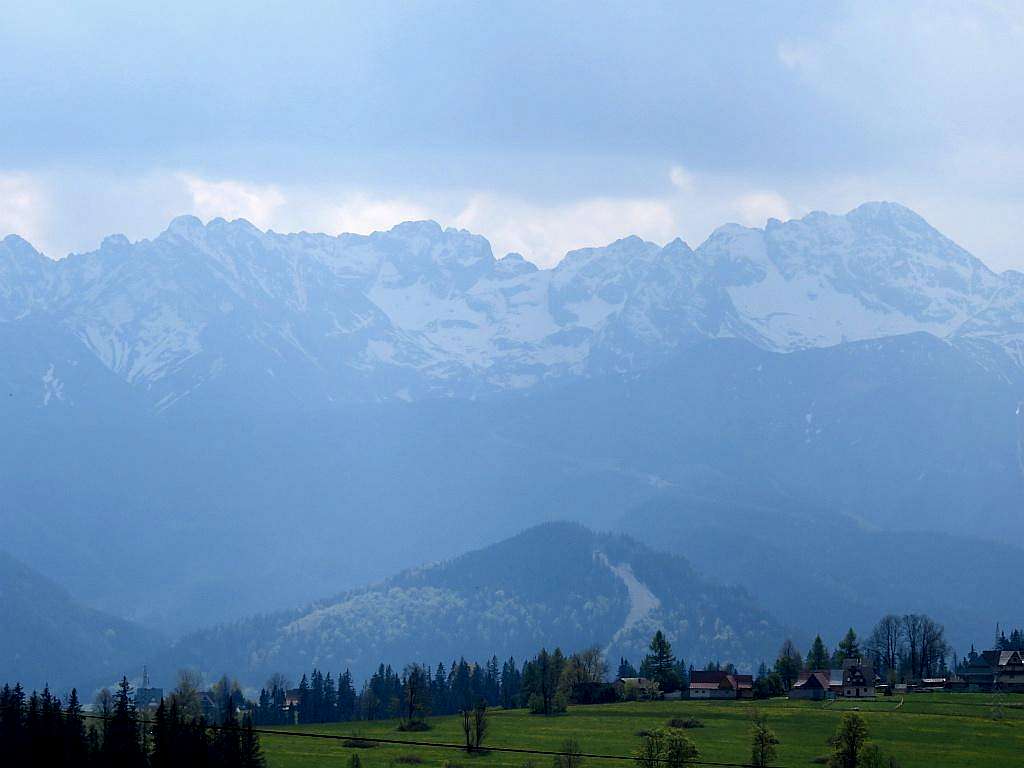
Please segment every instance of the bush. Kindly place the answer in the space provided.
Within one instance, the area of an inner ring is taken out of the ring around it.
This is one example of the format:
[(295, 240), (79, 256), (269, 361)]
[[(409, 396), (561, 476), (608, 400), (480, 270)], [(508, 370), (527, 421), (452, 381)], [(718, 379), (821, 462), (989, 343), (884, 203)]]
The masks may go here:
[(347, 748), (364, 749), (372, 748), (377, 746), (376, 742), (371, 741), (364, 739), (359, 736), (352, 736), (354, 737), (347, 738), (342, 741), (342, 745)]
[(690, 717), (686, 717), (684, 718), (673, 718), (668, 721), (668, 726), (674, 728), (684, 729), (701, 728), (705, 726), (702, 721), (696, 718)]
[(553, 760), (552, 764), (553, 768), (580, 768), (583, 763), (582, 752), (578, 742), (574, 739), (570, 738), (563, 742), (560, 753), (553, 756)]
[(419, 732), (431, 730), (431, 726), (427, 722), (420, 720), (414, 720), (406, 722), (404, 721), (398, 725), (397, 730), (401, 732)]
[(399, 755), (394, 760), (395, 763), (406, 765), (417, 765), (423, 763), (423, 758), (418, 755), (412, 754)]

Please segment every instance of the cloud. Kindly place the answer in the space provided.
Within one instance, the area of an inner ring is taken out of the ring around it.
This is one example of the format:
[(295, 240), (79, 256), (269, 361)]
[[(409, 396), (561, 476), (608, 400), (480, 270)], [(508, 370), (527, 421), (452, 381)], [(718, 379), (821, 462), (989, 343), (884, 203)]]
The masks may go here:
[(317, 227), (333, 233), (345, 233), (367, 234), (377, 231), (386, 230), (403, 221), (437, 218), (437, 211), (431, 211), (427, 206), (407, 199), (374, 196), (366, 193), (357, 192), (342, 195), (340, 201), (322, 204), (319, 210), (314, 209), (313, 219), (321, 224)]
[(692, 192), (695, 188), (695, 176), (681, 165), (674, 165), (670, 168), (669, 175), (670, 181), (674, 187), (684, 192)]
[(233, 180), (212, 181), (190, 174), (179, 174), (178, 177), (191, 197), (192, 203), (192, 213), (203, 219), (222, 217), (228, 219), (245, 218), (258, 227), (266, 228), (270, 226), (276, 213), (286, 204), (287, 200), (283, 192), (274, 185), (256, 185)]
[(542, 266), (550, 266), (558, 262), (566, 252), (581, 247), (604, 244), (632, 234), (660, 242), (666, 241), (677, 235), (679, 222), (671, 200), (656, 198), (588, 198), (552, 206), (536, 204), (526, 200), (481, 193), (472, 196), (465, 206), (453, 219), (454, 225), (481, 233), (488, 237), (497, 255), (517, 251)]
[(780, 193), (769, 191), (757, 191), (742, 195), (736, 199), (735, 206), (740, 218), (740, 222), (748, 226), (763, 227), (768, 218), (773, 218), (784, 220), (795, 217), (794, 208)]
[[(608, 243), (632, 233), (661, 244), (679, 236), (695, 247), (718, 226), (729, 221), (760, 227), (771, 217), (785, 220), (807, 212), (802, 201), (811, 201), (814, 208), (842, 213), (867, 200), (889, 199), (905, 203), (995, 269), (1021, 268), (1024, 255), (1017, 246), (1018, 222), (1024, 218), (1024, 197), (1015, 182), (1024, 166), (1024, 155), (1016, 147), (999, 145), (950, 155), (945, 172), (926, 187), (897, 173), (801, 180), (778, 186), (765, 184), (766, 179), (702, 172), (698, 179), (682, 165), (666, 164), (652, 171), (650, 186), (658, 193), (645, 195), (583, 194), (552, 200), (490, 188), (453, 190), (441, 184), (398, 191), (394, 189), (209, 177), (194, 171), (175, 172), (156, 170), (136, 175), (99, 174), (92, 169), (63, 167), (43, 172), (0, 170), (0, 235), (17, 232), (52, 257), (96, 248), (104, 236), (120, 231), (133, 240), (157, 235), (175, 215), (192, 212), (204, 219), (245, 217), (259, 227), (280, 232), (371, 233), (410, 219), (433, 219), (445, 226), (463, 227), (488, 238), (497, 256), (514, 250), (542, 266), (553, 266), (571, 249)], [(985, 183), (973, 188), (956, 184), (971, 169)]]
[(790, 41), (781, 41), (777, 47), (777, 56), (781, 63), (788, 69), (796, 71), (811, 71), (817, 68), (819, 59), (816, 49), (811, 45)]
[(8, 234), (17, 234), (35, 243), (36, 247), (43, 248), (47, 241), (45, 237), (49, 202), (44, 188), (32, 175), (21, 173), (0, 173), (0, 238)]

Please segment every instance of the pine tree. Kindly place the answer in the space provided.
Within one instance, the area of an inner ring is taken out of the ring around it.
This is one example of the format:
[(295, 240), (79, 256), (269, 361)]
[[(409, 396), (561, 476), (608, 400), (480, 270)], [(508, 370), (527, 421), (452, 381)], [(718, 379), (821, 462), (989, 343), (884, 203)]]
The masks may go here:
[(816, 636), (811, 648), (808, 653), (805, 667), (810, 671), (819, 670), (823, 670), (829, 668), (830, 658), (828, 652), (819, 634)]
[(65, 748), (65, 763), (70, 766), (84, 766), (88, 760), (88, 744), (86, 738), (86, 732), (82, 709), (76, 689), (72, 688), (66, 705), (63, 725)]
[(669, 692), (677, 690), (681, 684), (675, 668), (676, 660), (672, 653), (671, 645), (660, 628), (651, 640), (649, 647), (650, 653), (644, 658), (643, 667), (647, 672), (647, 676), (660, 685), (662, 691)]
[(211, 747), (212, 763), (219, 768), (236, 768), (241, 765), (241, 757), (240, 734), (237, 720), (233, 712), (226, 712), (219, 728), (215, 730)]
[(838, 645), (838, 650), (845, 659), (859, 658), (861, 655), (856, 633), (851, 626), (844, 638)]
[(337, 697), (338, 719), (342, 721), (350, 721), (356, 718), (356, 701), (357, 695), (355, 690), (352, 675), (347, 668), (344, 673), (339, 676)]
[(298, 693), (299, 723), (305, 723), (312, 722), (310, 718), (311, 711), (310, 686), (307, 677), (304, 673), (299, 684)]
[(112, 715), (104, 721), (104, 730), (102, 744), (102, 759), (105, 765), (111, 768), (142, 768), (146, 763), (146, 757), (141, 742), (137, 717), (132, 696), (132, 689), (125, 676), (119, 685), (114, 698), (114, 706)]
[(337, 691), (334, 682), (329, 671), (324, 680), (323, 693), (322, 716), (324, 722), (333, 722), (337, 721)]
[(266, 763), (261, 748), (258, 736), (253, 731), (252, 722), (247, 715), (243, 720), (240, 745), (241, 759), (240, 764), (241, 768), (265, 768)]
[(510, 657), (503, 665), (501, 675), (500, 690), (501, 704), (503, 708), (508, 709), (516, 708), (522, 705), (520, 701), (521, 696), (522, 676), (517, 667), (514, 657)]
[(620, 661), (616, 675), (619, 678), (630, 678), (637, 677), (638, 675), (636, 668), (624, 657), (620, 657)]

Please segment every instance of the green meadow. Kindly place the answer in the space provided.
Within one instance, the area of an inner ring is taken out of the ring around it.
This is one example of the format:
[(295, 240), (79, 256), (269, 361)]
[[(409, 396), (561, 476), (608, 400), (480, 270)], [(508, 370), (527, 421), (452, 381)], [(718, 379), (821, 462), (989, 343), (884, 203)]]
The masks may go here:
[[(666, 725), (673, 718), (697, 718), (703, 725), (687, 731), (700, 750), (702, 761), (743, 764), (750, 760), (750, 715), (755, 707), (766, 715), (780, 742), (776, 766), (809, 766), (828, 753), (827, 741), (845, 712), (856, 710), (867, 720), (871, 740), (906, 768), (940, 766), (981, 768), (1024, 765), (1024, 695), (995, 697), (984, 694), (926, 694), (863, 701), (797, 702), (783, 699), (755, 702), (708, 702), (686, 701), (636, 702), (571, 708), (567, 714), (550, 717), (531, 715), (524, 710), (490, 712), (486, 746), (558, 751), (567, 739), (574, 738), (584, 753), (621, 756), (622, 760), (584, 759), (585, 768), (625, 766), (640, 741), (639, 732)], [(552, 757), (491, 751), (471, 754), (458, 750), (426, 746), (380, 745), (370, 748), (351, 748), (336, 740), (265, 734), (261, 738), (270, 768), (302, 768), (327, 765), (346, 766), (352, 753), (358, 753), (363, 768), (400, 768), (405, 765), (421, 765), (428, 768), (521, 768), (525, 765), (548, 768)], [(393, 721), (296, 726), (288, 731), (456, 744), (462, 741), (461, 718), (441, 717), (431, 719), (429, 732), (401, 733)]]

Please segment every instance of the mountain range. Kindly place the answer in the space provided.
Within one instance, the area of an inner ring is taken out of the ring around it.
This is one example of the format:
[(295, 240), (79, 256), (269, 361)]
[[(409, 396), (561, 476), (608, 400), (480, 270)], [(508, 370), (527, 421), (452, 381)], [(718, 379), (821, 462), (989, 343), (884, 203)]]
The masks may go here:
[(1024, 370), (1020, 353), (1024, 275), (993, 272), (905, 207), (870, 202), (842, 216), (820, 213), (759, 229), (725, 225), (694, 250), (678, 239), (662, 247), (634, 237), (570, 253), (552, 269), (540, 269), (513, 253), (496, 260), (483, 237), (416, 221), (367, 236), (264, 233), (244, 221), (177, 219), (153, 241), (108, 237), (97, 251), (52, 261), (13, 235), (0, 243), (0, 416), (7, 438), (0, 442), (0, 517), (6, 548), (96, 608), (175, 635), (308, 604), (313, 597), (354, 589), (426, 562), (448, 560), (547, 521), (568, 520), (628, 534), (665, 553), (683, 556), (711, 580), (742, 586), (778, 623), (813, 636), (908, 605), (945, 619), (958, 646), (988, 639), (996, 621), (1019, 622), (1024, 602), (1015, 592), (1024, 491)]
[(51, 350), (5, 383), (26, 408), (92, 403), (102, 394), (89, 391), (96, 363), (109, 374), (108, 390), (130, 389), (145, 407), (161, 413), (187, 401), (226, 401), (258, 408), (315, 408), (339, 402), (477, 395), (498, 390), (522, 390), (550, 380), (606, 372), (638, 372), (703, 339), (744, 339), (763, 349), (780, 353), (921, 331), (975, 350), (975, 355), (1019, 373), (1024, 322), (1024, 274), (995, 274), (908, 209), (892, 203), (868, 203), (841, 217), (817, 212), (787, 223), (770, 220), (764, 230), (725, 225), (695, 251), (678, 239), (662, 247), (633, 236), (604, 247), (571, 251), (555, 268), (542, 270), (513, 253), (496, 260), (485, 238), (428, 222), (410, 222), (367, 236), (264, 233), (247, 222), (179, 217), (158, 238), (132, 243), (117, 234), (106, 239), (98, 250), (52, 261), (14, 235), (0, 245), (0, 319), (9, 334), (31, 337)]

